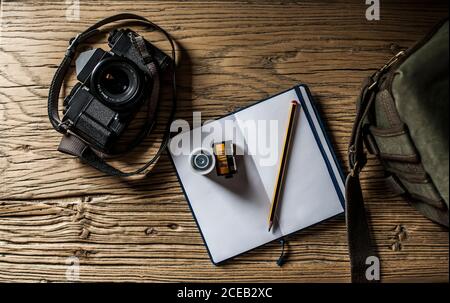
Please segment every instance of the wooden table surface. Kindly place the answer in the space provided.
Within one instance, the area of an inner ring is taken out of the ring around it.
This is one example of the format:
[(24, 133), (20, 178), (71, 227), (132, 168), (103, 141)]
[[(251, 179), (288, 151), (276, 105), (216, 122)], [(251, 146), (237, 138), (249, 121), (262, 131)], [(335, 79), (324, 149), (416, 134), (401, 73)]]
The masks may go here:
[[(52, 129), (47, 116), (47, 95), (50, 82), (71, 37), (100, 18), (125, 11), (141, 14), (167, 29), (179, 43), (180, 66), (178, 75), (179, 99), (178, 118), (192, 119), (192, 111), (201, 111), (204, 119), (216, 118), (237, 107), (246, 105), (301, 83), (308, 84), (325, 120), (339, 159), (347, 171), (346, 147), (355, 113), (355, 101), (362, 79), (386, 62), (396, 50), (408, 47), (425, 34), (433, 24), (448, 13), (448, 1), (382, 1), (380, 21), (367, 21), (365, 17), (366, 1), (122, 1), (81, 1), (80, 20), (66, 20), (67, 1), (1, 1), (0, 74), (0, 281), (66, 281), (67, 262), (74, 256), (80, 260), (80, 281), (164, 281), (349, 282), (349, 273), (345, 221), (340, 217), (300, 232), (290, 238), (288, 263), (280, 269), (275, 263), (281, 250), (277, 243), (272, 243), (218, 267), (212, 265), (168, 157), (164, 155), (148, 177), (126, 180), (106, 176), (70, 157), (55, 151), (61, 137)], [(448, 281), (448, 232), (424, 218), (401, 198), (395, 197), (384, 184), (382, 171), (377, 161), (371, 158), (363, 177), (366, 201), (380, 255), (383, 281)], [(123, 167), (135, 167), (152, 154), (147, 143), (124, 161), (114, 161)], [(149, 33), (162, 48), (168, 49), (159, 37)], [(72, 77), (66, 87), (74, 83)]]

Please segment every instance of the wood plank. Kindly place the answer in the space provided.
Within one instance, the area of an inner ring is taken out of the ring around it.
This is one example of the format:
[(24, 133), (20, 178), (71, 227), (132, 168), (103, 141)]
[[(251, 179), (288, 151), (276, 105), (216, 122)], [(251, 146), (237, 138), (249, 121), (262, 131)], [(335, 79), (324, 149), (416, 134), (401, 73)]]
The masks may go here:
[[(355, 101), (362, 79), (379, 67), (398, 49), (410, 46), (427, 32), (436, 21), (448, 14), (448, 3), (444, 1), (398, 1), (382, 4), (381, 21), (369, 22), (365, 19), (365, 1), (190, 1), (150, 1), (137, 0), (128, 2), (106, 1), (81, 2), (81, 21), (66, 21), (64, 1), (2, 1), (0, 27), (0, 121), (0, 155), (0, 281), (65, 281), (66, 260), (73, 255), (81, 259), (81, 281), (198, 281), (310, 282), (350, 281), (344, 218), (337, 218), (293, 235), (289, 243), (289, 262), (280, 269), (275, 264), (280, 248), (277, 242), (258, 249), (220, 267), (211, 264), (169, 160), (164, 155), (148, 177), (123, 180), (106, 176), (55, 150), (60, 138), (48, 122), (46, 101), (49, 84), (71, 37), (100, 18), (122, 11), (133, 11), (151, 19), (169, 31), (179, 43), (179, 118), (191, 119), (193, 111), (201, 111), (203, 119), (216, 118), (238, 107), (244, 106), (300, 83), (308, 83), (325, 120), (339, 159), (347, 170), (346, 147), (355, 111)], [(371, 158), (363, 177), (367, 207), (380, 253), (383, 281), (448, 281), (448, 232), (424, 218), (404, 201), (388, 191), (384, 183), (382, 170), (376, 160)], [(127, 158), (113, 161), (122, 168), (136, 167), (152, 154), (151, 139)], [(149, 32), (148, 37), (163, 49), (168, 49), (161, 38)], [(398, 239), (398, 225), (407, 231), (407, 238)], [(67, 81), (66, 95), (74, 82), (73, 77)], [(104, 37), (97, 44), (105, 43)]]

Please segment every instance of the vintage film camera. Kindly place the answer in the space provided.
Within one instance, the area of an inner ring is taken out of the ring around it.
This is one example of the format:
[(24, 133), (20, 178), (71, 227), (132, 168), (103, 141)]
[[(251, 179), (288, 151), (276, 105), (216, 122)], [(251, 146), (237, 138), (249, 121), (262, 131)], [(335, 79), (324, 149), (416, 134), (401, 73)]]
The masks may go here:
[[(63, 135), (57, 151), (78, 157), (81, 161), (106, 174), (119, 177), (129, 177), (140, 173), (148, 174), (152, 164), (156, 163), (167, 147), (171, 137), (170, 126), (175, 118), (177, 99), (176, 69), (177, 61), (176, 43), (168, 32), (145, 17), (130, 13), (121, 13), (101, 19), (91, 25), (71, 39), (61, 62), (56, 70), (49, 87), (48, 98), (48, 115), (52, 127)], [(138, 168), (130, 171), (122, 171), (106, 161), (109, 156), (124, 154), (140, 144), (156, 128), (157, 120), (159, 125), (165, 125), (160, 138), (156, 144), (160, 146), (148, 161)], [(148, 30), (161, 34), (170, 47), (170, 57), (134, 31), (121, 27), (126, 23), (141, 24)], [(96, 49), (80, 52), (80, 44), (89, 43), (90, 38), (104, 34), (107, 24), (114, 29), (109, 31), (108, 44), (111, 50)], [(71, 64), (75, 60), (76, 76), (79, 81), (64, 100), (63, 119), (59, 113), (59, 101), (66, 77), (71, 71)], [(171, 106), (166, 115), (160, 115), (162, 109), (159, 105), (160, 88), (162, 83), (170, 79), (171, 85)], [(163, 123), (159, 123), (159, 116), (163, 116)], [(145, 112), (145, 118), (141, 119)]]
[[(114, 29), (110, 34), (108, 39), (109, 51), (98, 48), (82, 52), (78, 57), (75, 64), (78, 82), (64, 101), (64, 116), (61, 122), (70, 124), (72, 131), (96, 149), (105, 153), (112, 153), (116, 143), (132, 120), (136, 113), (150, 96), (151, 85), (154, 80), (148, 69), (145, 65), (133, 40), (138, 34), (129, 29)], [(171, 59), (148, 41), (144, 40), (147, 49), (156, 64), (157, 73), (162, 73), (169, 67)]]

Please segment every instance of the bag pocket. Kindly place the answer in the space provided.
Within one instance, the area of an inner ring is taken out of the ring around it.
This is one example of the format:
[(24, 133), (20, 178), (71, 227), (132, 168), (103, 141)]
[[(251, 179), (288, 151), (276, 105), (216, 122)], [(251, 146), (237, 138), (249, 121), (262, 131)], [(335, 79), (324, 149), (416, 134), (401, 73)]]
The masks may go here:
[(377, 150), (375, 152), (381, 159), (388, 160), (403, 161), (413, 163), (419, 162), (419, 156), (407, 130), (407, 126), (403, 124), (392, 128), (378, 128), (374, 126), (370, 126), (367, 136), (369, 141), (373, 140), (374, 142), (370, 145), (375, 145)]

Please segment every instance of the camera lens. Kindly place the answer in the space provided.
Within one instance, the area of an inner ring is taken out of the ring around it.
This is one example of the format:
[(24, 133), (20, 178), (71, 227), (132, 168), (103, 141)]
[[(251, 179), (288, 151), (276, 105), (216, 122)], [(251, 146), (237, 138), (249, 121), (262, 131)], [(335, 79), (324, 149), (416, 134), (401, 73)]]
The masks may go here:
[(109, 57), (109, 58), (102, 60), (95, 68), (92, 74), (91, 81), (91, 86), (100, 98), (110, 106), (118, 110), (125, 109), (141, 100), (144, 93), (144, 89), (143, 85), (144, 81), (142, 73), (134, 63), (127, 59), (119, 57)]
[(130, 80), (126, 72), (120, 69), (115, 66), (108, 66), (100, 76), (99, 83), (105, 90), (108, 94), (115, 95), (123, 94), (128, 89), (130, 84)]
[(204, 154), (199, 154), (195, 156), (193, 160), (194, 161), (194, 165), (197, 169), (202, 170), (204, 170), (208, 168), (210, 162), (210, 157)]

